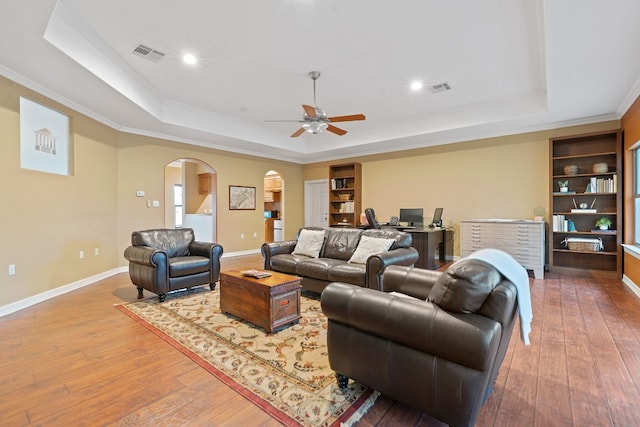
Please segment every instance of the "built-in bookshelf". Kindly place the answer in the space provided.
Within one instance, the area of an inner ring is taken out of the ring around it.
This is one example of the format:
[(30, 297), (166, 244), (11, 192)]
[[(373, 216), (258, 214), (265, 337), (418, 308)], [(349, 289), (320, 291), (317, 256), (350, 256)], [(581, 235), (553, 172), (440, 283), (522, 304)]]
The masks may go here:
[[(621, 245), (622, 241), (622, 193), (621, 189), (622, 167), (622, 134), (620, 130), (610, 131), (554, 138), (550, 138), (550, 201), (551, 217), (549, 245), (549, 266), (551, 270), (565, 268), (587, 270), (599, 270), (615, 272), (618, 278), (622, 275), (621, 263), (622, 259)], [(612, 223), (606, 231), (596, 226), (596, 221), (601, 218), (607, 218)]]
[(358, 225), (361, 211), (361, 163), (347, 163), (349, 164), (331, 165), (329, 169), (329, 226), (345, 226), (354, 227)]

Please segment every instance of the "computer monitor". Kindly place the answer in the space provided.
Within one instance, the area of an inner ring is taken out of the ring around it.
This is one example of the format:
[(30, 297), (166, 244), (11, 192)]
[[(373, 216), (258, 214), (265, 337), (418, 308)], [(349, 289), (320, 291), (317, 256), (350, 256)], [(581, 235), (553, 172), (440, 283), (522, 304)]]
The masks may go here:
[(442, 227), (442, 218), (443, 208), (436, 208), (434, 214), (431, 224), (432, 226), (437, 227)]
[(401, 208), (399, 212), (399, 219), (400, 223), (406, 222), (409, 226), (422, 227), (423, 225), (423, 208)]

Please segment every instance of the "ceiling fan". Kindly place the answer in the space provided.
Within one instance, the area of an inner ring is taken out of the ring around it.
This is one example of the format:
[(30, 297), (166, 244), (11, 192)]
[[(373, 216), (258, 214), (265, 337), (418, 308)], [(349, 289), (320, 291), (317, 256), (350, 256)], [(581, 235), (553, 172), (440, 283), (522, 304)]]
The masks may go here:
[(328, 117), (324, 110), (317, 106), (316, 101), (316, 81), (320, 76), (320, 71), (311, 71), (308, 76), (313, 80), (314, 100), (314, 106), (302, 104), (304, 112), (301, 120), (266, 120), (266, 122), (295, 122), (302, 123), (302, 127), (292, 134), (291, 137), (297, 137), (306, 131), (313, 134), (317, 134), (326, 130), (341, 136), (347, 133), (347, 131), (332, 125), (331, 123), (362, 120), (366, 118), (364, 114), (359, 114), (342, 116)]

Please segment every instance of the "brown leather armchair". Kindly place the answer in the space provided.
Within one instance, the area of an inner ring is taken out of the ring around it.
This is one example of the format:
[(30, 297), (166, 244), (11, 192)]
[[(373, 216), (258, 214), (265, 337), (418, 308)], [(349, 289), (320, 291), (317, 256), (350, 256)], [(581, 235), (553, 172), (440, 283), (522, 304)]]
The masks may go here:
[(179, 229), (153, 229), (133, 232), (131, 238), (132, 245), (125, 249), (124, 256), (129, 262), (129, 273), (131, 280), (138, 290), (138, 298), (143, 298), (143, 289), (157, 294), (160, 301), (164, 301), (167, 293), (176, 290), (202, 285), (209, 284), (211, 290), (215, 289), (216, 283), (219, 279), (220, 261), (223, 251), (223, 247), (215, 243), (196, 242), (192, 228), (181, 228)]
[(336, 373), (339, 387), (346, 387), (349, 377), (390, 397), (426, 413), (451, 426), (472, 426), (483, 403), (492, 389), (509, 343), (518, 310), (516, 300), (517, 291), (514, 284), (504, 279), (491, 265), (479, 260), (459, 260), (444, 272), (400, 266), (389, 266), (383, 274), (383, 292), (342, 283), (330, 283), (321, 294), (322, 309), (328, 319), (328, 353), (330, 366)]

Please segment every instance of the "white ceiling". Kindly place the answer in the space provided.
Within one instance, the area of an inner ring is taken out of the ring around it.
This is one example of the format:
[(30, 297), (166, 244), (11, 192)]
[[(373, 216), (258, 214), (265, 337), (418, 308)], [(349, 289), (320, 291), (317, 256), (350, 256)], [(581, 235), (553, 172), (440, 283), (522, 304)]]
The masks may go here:
[[(640, 0), (483, 0), (399, 0), (233, 0), (1, 0), (0, 5), (0, 73), (119, 130), (302, 163), (449, 143), (463, 140), (618, 119), (640, 92)], [(331, 116), (364, 113), (367, 121), (337, 123), (349, 133), (342, 137), (329, 132), (290, 138), (300, 123), (271, 123), (269, 119), (299, 120), (303, 112), (301, 104), (313, 104), (313, 84), (307, 73), (313, 69), (323, 73), (317, 82), (317, 103)], [(156, 63), (131, 53), (141, 43), (166, 54)], [(185, 65), (180, 58), (188, 51), (200, 58), (196, 66)], [(427, 86), (446, 82), (452, 90), (434, 94)], [(421, 92), (412, 92), (408, 87), (415, 78), (427, 85)]]

